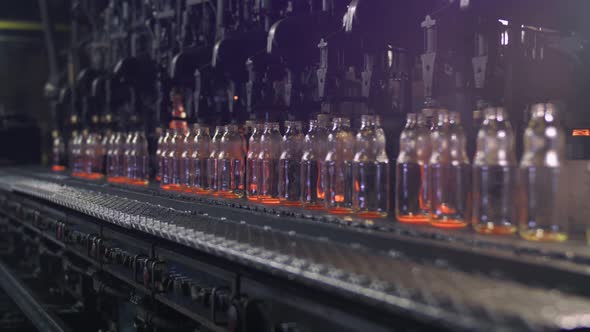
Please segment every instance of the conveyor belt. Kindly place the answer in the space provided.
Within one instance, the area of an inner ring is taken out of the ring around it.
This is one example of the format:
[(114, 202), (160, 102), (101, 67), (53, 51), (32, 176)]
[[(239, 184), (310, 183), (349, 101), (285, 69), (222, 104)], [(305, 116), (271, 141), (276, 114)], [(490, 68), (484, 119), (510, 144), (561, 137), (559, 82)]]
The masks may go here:
[[(546, 284), (538, 285), (533, 278), (527, 284), (520, 273), (515, 281), (508, 276), (484, 275), (480, 271), (496, 262), (518, 264), (503, 256), (521, 245), (507, 242), (502, 250), (502, 241), (491, 240), (493, 255), (488, 253), (485, 245), (481, 248), (471, 248), (466, 257), (490, 258), (489, 264), (479, 262), (474, 270), (453, 267), (456, 262), (430, 259), (428, 255), (415, 256), (407, 250), (386, 250), (379, 242), (399, 240), (406, 244), (419, 240), (413, 247), (423, 247), (429, 250), (464, 250), (470, 243), (460, 243), (449, 249), (448, 240), (435, 239), (425, 242), (419, 237), (378, 228), (352, 229), (348, 227), (333, 227), (338, 221), (317, 222), (320, 215), (303, 216), (285, 215), (279, 207), (273, 211), (263, 211), (257, 206), (219, 200), (199, 201), (150, 195), (145, 191), (123, 190), (103, 185), (89, 185), (65, 178), (24, 176), (3, 174), (0, 178), (0, 188), (32, 197), (80, 212), (119, 226), (167, 239), (192, 248), (282, 276), (291, 280), (359, 299), (369, 304), (425, 320), (437, 321), (447, 327), (483, 330), (543, 330), (565, 329), (589, 326), (590, 302), (586, 297), (560, 291)], [(582, 248), (574, 246), (579, 253), (548, 258), (546, 252), (568, 253), (568, 249), (552, 246), (550, 250), (524, 251), (527, 267), (548, 269), (550, 275), (561, 270), (587, 281), (585, 260), (570, 260), (571, 256), (582, 255)], [(556, 263), (541, 265), (540, 259), (547, 261), (553, 259)], [(366, 244), (370, 239), (375, 239), (376, 245)], [(355, 235), (362, 240), (350, 241)], [(522, 243), (523, 248), (531, 245)]]

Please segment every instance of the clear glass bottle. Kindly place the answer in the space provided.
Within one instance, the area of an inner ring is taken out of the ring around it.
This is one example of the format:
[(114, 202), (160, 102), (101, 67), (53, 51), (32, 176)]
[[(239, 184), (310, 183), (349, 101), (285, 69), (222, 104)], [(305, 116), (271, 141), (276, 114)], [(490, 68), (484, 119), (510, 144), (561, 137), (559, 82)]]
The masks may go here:
[(226, 131), (222, 137), (220, 143), (220, 151), (218, 155), (218, 191), (221, 197), (228, 198), (240, 198), (244, 196), (245, 170), (246, 147), (245, 140), (237, 125), (233, 124), (226, 125)]
[(355, 153), (352, 166), (353, 209), (359, 217), (366, 218), (381, 218), (387, 216), (389, 210), (390, 194), (390, 170), (389, 159), (385, 150), (386, 143), (385, 136), (381, 134), (378, 117), (371, 115), (363, 115), (361, 119), (361, 127), (356, 135), (355, 148)]
[(76, 140), (74, 143), (75, 149), (73, 153), (74, 155), (74, 167), (72, 175), (78, 177), (86, 177), (86, 144), (87, 138), (89, 133), (87, 129), (83, 129), (81, 134), (77, 136)]
[(128, 162), (128, 167), (129, 171), (128, 176), (128, 183), (134, 185), (147, 185), (149, 180), (149, 158), (147, 140), (144, 131), (135, 131), (130, 146), (130, 150)]
[(78, 131), (74, 129), (71, 133), (68, 142), (67, 146), (68, 152), (68, 167), (69, 171), (73, 174), (75, 171), (74, 172), (75, 162), (75, 152), (77, 141), (79, 135)]
[(194, 183), (194, 170), (191, 166), (191, 163), (194, 145), (194, 139), (198, 132), (199, 128), (199, 124), (193, 124), (188, 133), (184, 138), (182, 142), (179, 168), (180, 174), (180, 189), (185, 192), (192, 192), (192, 183)]
[(477, 138), (479, 131), (483, 125), (483, 123), (485, 120), (485, 108), (483, 109), (477, 109), (472, 112), (472, 120), (470, 134), (467, 142), (468, 156), (475, 158), (476, 151), (477, 147)]
[(249, 140), (254, 130), (255, 125), (255, 121), (251, 120), (246, 120), (243, 126), (239, 128), (242, 134), (243, 135), (248, 147)]
[(429, 217), (430, 213), (430, 200), (428, 163), (432, 152), (431, 129), (428, 124), (425, 116), (421, 113), (418, 113), (416, 119), (416, 153), (418, 162), (421, 167), (421, 178), (419, 194), (419, 203), (421, 214), (425, 215)]
[(132, 178), (129, 177), (131, 170), (129, 162), (130, 162), (130, 156), (132, 152), (132, 143), (135, 132), (134, 130), (130, 130), (126, 133), (123, 148), (123, 166), (121, 171), (122, 181), (124, 183), (128, 183), (128, 184), (132, 182)]
[(317, 194), (318, 198), (325, 207), (326, 195), (326, 190), (325, 186), (327, 183), (322, 177), (322, 164), (328, 151), (328, 138), (330, 131), (329, 126), (330, 122), (330, 118), (328, 114), (323, 114), (321, 113), (317, 115), (317, 126), (316, 133), (317, 139), (315, 143), (317, 146), (315, 154), (320, 162), (318, 175)]
[(320, 210), (325, 208), (324, 199), (325, 196), (321, 188), (320, 182), (321, 178), (321, 162), (325, 157), (325, 151), (323, 142), (327, 141), (327, 133), (320, 124), (318, 120), (309, 120), (309, 129), (304, 139), (303, 148), (303, 152), (301, 162), (301, 189), (302, 201), (305, 208), (311, 210)]
[(492, 234), (512, 234), (516, 232), (516, 203), (517, 164), (515, 150), (514, 135), (504, 108), (486, 108), (484, 112), (484, 119), (477, 136), (476, 151), (473, 164), (473, 198), (472, 221), (474, 229), (479, 233)]
[(124, 139), (124, 134), (119, 131), (113, 134), (109, 142), (109, 148), (107, 152), (107, 179), (109, 182), (116, 183), (120, 182), (121, 177), (119, 172), (122, 167), (120, 167), (120, 157), (123, 153), (122, 148), (122, 142)]
[(260, 123), (254, 123), (252, 135), (250, 137), (248, 147), (248, 151), (246, 159), (246, 195), (249, 200), (254, 201), (258, 200), (260, 184), (259, 182), (260, 178), (260, 164), (258, 161), (258, 157), (260, 153), (260, 140), (264, 129), (264, 125)]
[(354, 147), (355, 143), (354, 135), (350, 127), (350, 120), (347, 118), (335, 117), (332, 122), (333, 126), (328, 136), (328, 146), (326, 155), (321, 164), (322, 179), (324, 182), (324, 189), (326, 194), (325, 203), (326, 208), (330, 213), (337, 214), (348, 214), (352, 213), (352, 163), (355, 153)]
[(125, 165), (124, 169), (124, 173), (125, 183), (132, 184), (133, 180), (135, 176), (135, 166), (134, 161), (132, 156), (134, 147), (133, 145), (133, 141), (136, 134), (136, 130), (133, 130), (128, 132), (126, 139), (125, 145), (124, 158), (125, 159), (124, 164)]
[(278, 191), (281, 204), (288, 206), (302, 206), (301, 197), (301, 160), (303, 152), (303, 148), (304, 136), (302, 130), (302, 123), (299, 121), (285, 121), (286, 130), (281, 142), (281, 152), (279, 160), (279, 174)]
[(65, 144), (63, 139), (61, 135), (58, 130), (52, 130), (52, 139), (51, 170), (55, 172), (60, 172), (66, 170), (66, 157)]
[(155, 178), (156, 182), (161, 182), (162, 180), (162, 153), (164, 149), (164, 139), (166, 135), (166, 131), (162, 128), (158, 127), (157, 129), (156, 127), (156, 134), (158, 138), (157, 142), (157, 146), (155, 156), (156, 168), (157, 166)]
[(169, 190), (171, 181), (169, 176), (170, 174), (169, 168), (171, 167), (171, 162), (168, 157), (169, 151), (172, 147), (171, 142), (172, 144), (172, 139), (174, 135), (174, 130), (169, 128), (166, 132), (162, 145), (161, 160), (161, 178), (160, 187), (165, 190)]
[[(410, 223), (423, 223), (428, 222), (429, 216), (429, 210), (424, 208), (422, 200), (422, 194), (424, 175), (424, 158), (420, 158), (419, 152), (417, 115), (414, 113), (408, 113), (406, 119), (406, 124), (400, 136), (400, 151), (396, 163), (396, 184), (395, 207), (396, 218), (399, 222)], [(421, 121), (423, 122), (423, 116)]]
[(102, 179), (104, 175), (103, 173), (102, 164), (103, 156), (101, 146), (101, 142), (102, 138), (99, 133), (94, 131), (87, 134), (85, 145), (85, 149), (83, 152), (85, 159), (84, 173), (86, 178), (95, 180), (98, 179)]
[(110, 148), (110, 144), (112, 140), (114, 133), (111, 129), (106, 129), (103, 134), (100, 142), (100, 146), (102, 158), (100, 161), (104, 176), (106, 177), (108, 172), (107, 164), (108, 154)]
[(433, 150), (428, 164), (430, 181), (430, 201), (431, 205), (430, 224), (436, 227), (447, 228), (461, 228), (468, 225), (470, 214), (470, 201), (471, 181), (469, 160), (466, 154), (465, 137), (461, 124), (459, 114), (453, 111), (449, 117), (448, 111), (440, 109), (437, 116), (437, 124), (431, 135)]
[(211, 151), (210, 152), (211, 138), (209, 129), (207, 126), (201, 125), (198, 130), (193, 140), (193, 144), (190, 167), (194, 175), (192, 184), (191, 185), (192, 192), (198, 194), (203, 194), (207, 192), (208, 184), (207, 162)]
[(210, 146), (210, 153), (207, 161), (208, 187), (207, 189), (211, 192), (218, 192), (218, 167), (217, 163), (220, 146), (221, 139), (224, 134), (225, 130), (225, 126), (216, 126), (216, 127)]
[(318, 121), (314, 119), (309, 121), (308, 127), (308, 131), (304, 138), (303, 147), (303, 152), (301, 162), (301, 199), (305, 208), (310, 209), (324, 209), (323, 201), (318, 198), (318, 191), (319, 173), (321, 172), (320, 161), (317, 151), (319, 145), (315, 144), (318, 139)]
[(567, 206), (568, 193), (566, 175), (563, 169), (565, 142), (565, 134), (559, 123), (557, 110), (555, 104), (537, 104), (532, 107), (531, 119), (524, 135), (524, 152), (520, 165), (520, 192), (519, 231), (522, 238), (532, 241), (559, 242), (567, 240), (568, 234), (567, 225), (568, 221)]
[(185, 137), (187, 133), (187, 128), (181, 125), (174, 125), (174, 133), (171, 139), (167, 153), (167, 159), (169, 163), (168, 171), (169, 175), (168, 175), (170, 183), (169, 184), (169, 190), (180, 191), (182, 190), (181, 181), (181, 167), (180, 169), (181, 161), (181, 157), (183, 149), (183, 144)]
[(280, 202), (278, 194), (278, 169), (281, 150), (281, 145), (282, 137), (279, 130), (279, 123), (275, 122), (267, 122), (265, 124), (263, 133), (260, 140), (260, 152), (258, 156), (258, 161), (260, 169), (260, 181), (259, 202), (266, 204), (279, 204)]

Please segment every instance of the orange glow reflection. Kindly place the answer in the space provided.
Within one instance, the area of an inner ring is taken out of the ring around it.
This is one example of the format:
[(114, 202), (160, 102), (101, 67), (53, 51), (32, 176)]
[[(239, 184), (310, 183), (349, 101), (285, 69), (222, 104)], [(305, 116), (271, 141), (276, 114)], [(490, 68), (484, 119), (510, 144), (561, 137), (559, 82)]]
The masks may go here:
[(572, 136), (590, 136), (590, 129), (573, 129), (572, 134)]
[(65, 166), (59, 165), (53, 165), (51, 169), (52, 171), (57, 172), (64, 171), (66, 169)]

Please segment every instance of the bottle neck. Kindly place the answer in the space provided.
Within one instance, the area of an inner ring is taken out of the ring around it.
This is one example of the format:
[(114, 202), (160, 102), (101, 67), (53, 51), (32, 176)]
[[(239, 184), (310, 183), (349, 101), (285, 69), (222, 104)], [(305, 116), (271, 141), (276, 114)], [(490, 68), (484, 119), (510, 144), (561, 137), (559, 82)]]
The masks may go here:
[(333, 121), (332, 126), (332, 130), (334, 131), (342, 129), (350, 128), (350, 120), (346, 118), (334, 118)]
[(325, 127), (328, 125), (329, 119), (328, 115), (326, 114), (319, 114), (317, 117), (317, 125), (320, 127)]
[(225, 131), (226, 133), (230, 133), (237, 132), (238, 130), (238, 126), (234, 124), (230, 124), (225, 127)]
[(204, 135), (209, 136), (210, 136), (210, 131), (208, 127), (200, 127), (197, 134), (199, 135), (206, 136)]
[(272, 123), (266, 123), (264, 128), (265, 132), (278, 131), (279, 131), (279, 124), (275, 122), (270, 122)]
[(375, 126), (375, 117), (371, 115), (363, 115), (361, 118), (361, 129), (374, 128)]
[(415, 126), (416, 122), (416, 114), (414, 113), (408, 113), (406, 117), (406, 123), (405, 127), (407, 128), (411, 128)]
[(309, 132), (311, 132), (317, 129), (318, 127), (318, 121), (316, 120), (310, 120), (308, 125), (309, 127), (308, 133)]
[(457, 112), (451, 112), (449, 116), (449, 123), (456, 125), (460, 125), (461, 123), (461, 118), (459, 113)]
[(224, 132), (224, 126), (216, 126), (214, 134), (214, 137), (218, 137), (222, 135)]

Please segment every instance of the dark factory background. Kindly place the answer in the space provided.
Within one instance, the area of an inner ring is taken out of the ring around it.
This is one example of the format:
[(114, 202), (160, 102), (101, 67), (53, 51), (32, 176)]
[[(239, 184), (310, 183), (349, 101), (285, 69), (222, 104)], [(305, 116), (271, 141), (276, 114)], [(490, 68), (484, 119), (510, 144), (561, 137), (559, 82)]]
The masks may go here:
[(215, 331), (264, 332), (359, 331), (579, 331), (590, 329), (590, 113), (590, 0), (0, 0), (0, 331)]
[[(44, 90), (49, 76), (49, 64), (45, 38), (38, 2), (33, 0), (23, 1), (3, 1), (0, 5), (0, 41), (1, 45), (0, 76), (0, 107), (2, 126), (0, 130), (1, 142), (0, 164), (47, 162), (50, 143), (48, 139), (54, 122)], [(50, 1), (49, 8), (56, 25), (55, 43), (61, 48), (63, 57), (68, 40), (69, 4), (65, 1)]]

